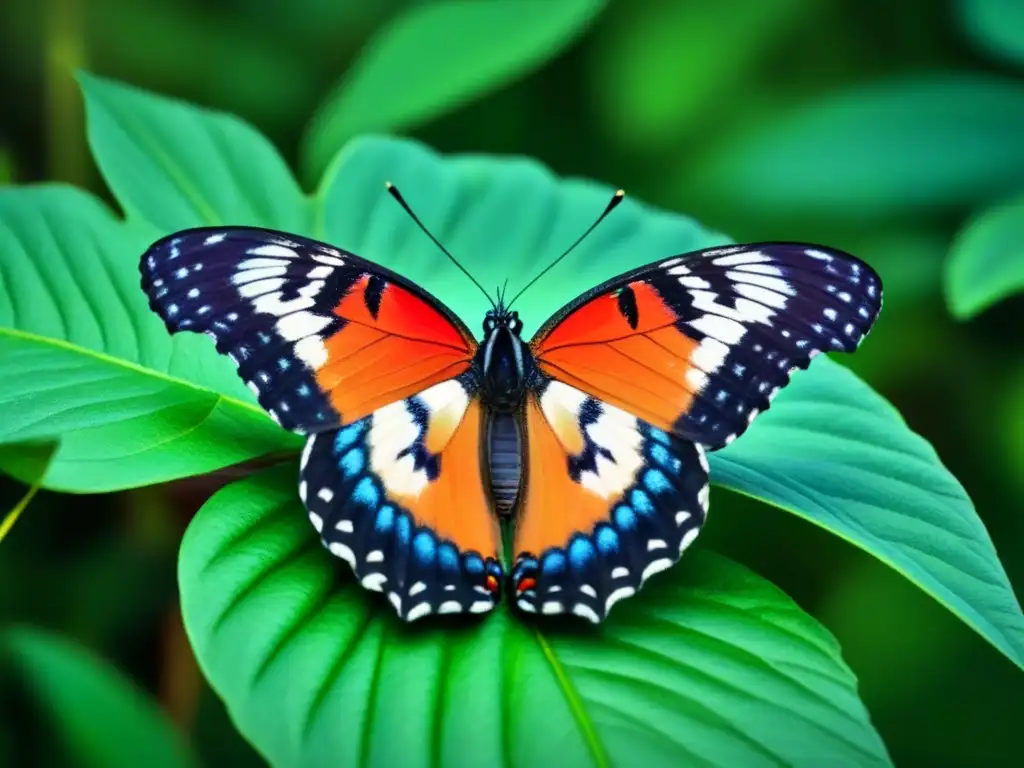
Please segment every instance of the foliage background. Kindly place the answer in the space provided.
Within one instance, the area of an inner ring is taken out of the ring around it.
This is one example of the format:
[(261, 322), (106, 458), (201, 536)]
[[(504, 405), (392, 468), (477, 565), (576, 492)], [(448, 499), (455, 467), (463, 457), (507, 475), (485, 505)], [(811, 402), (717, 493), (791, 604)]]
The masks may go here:
[[(868, 343), (846, 363), (895, 404), (913, 429), (926, 437), (972, 496), (1014, 585), (1024, 584), (1024, 302), (1012, 297), (969, 319), (956, 319), (943, 293), (947, 257), (966, 220), (1024, 186), (1024, 89), (1019, 50), (979, 23), (976, 7), (1014, 3), (862, 0), (613, 0), (587, 32), (537, 68), (405, 131), (443, 152), (515, 153), (534, 156), (560, 174), (599, 178), (655, 205), (683, 212), (739, 241), (779, 238), (818, 241), (853, 251), (876, 266), (886, 283), (886, 307)], [(0, 183), (63, 179), (110, 199), (88, 154), (75, 67), (241, 115), (270, 137), (292, 166), (301, 169), (300, 138), (316, 109), (375, 32), (408, 2), (129, 0), (10, 0), (0, 8)], [(897, 765), (1016, 765), (1024, 681), (1009, 662), (925, 594), (875, 559), (796, 517), (732, 493), (714, 496), (715, 518), (700, 543), (733, 557), (783, 589), (836, 635), (859, 680), (863, 698)], [(163, 708), (206, 763), (260, 764), (201, 679), (182, 631), (176, 599), (175, 554), (190, 515), (227, 476), (223, 475), (113, 495), (68, 497), (41, 492), (1, 548), (0, 621), (39, 624), (81, 644), (116, 665)], [(52, 724), (14, 680), (0, 678), (0, 759), (16, 755), (21, 763), (60, 761), (61, 743), (48, 738)], [(26, 489), (3, 479), (0, 500), (9, 509)], [(423, 56), (443, 56), (442, 40)], [(908, 82), (918, 101), (900, 96)], [(893, 103), (908, 107), (893, 120)]]

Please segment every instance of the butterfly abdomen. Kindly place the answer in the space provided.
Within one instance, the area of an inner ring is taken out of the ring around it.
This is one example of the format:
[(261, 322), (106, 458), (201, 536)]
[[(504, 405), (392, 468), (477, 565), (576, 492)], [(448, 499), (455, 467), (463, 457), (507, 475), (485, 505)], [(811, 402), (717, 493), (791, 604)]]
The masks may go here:
[(511, 513), (516, 503), (521, 483), (522, 469), (521, 453), (522, 445), (520, 426), (515, 415), (500, 413), (492, 413), (488, 428), (486, 449), (492, 496), (496, 511), (500, 515), (507, 515)]

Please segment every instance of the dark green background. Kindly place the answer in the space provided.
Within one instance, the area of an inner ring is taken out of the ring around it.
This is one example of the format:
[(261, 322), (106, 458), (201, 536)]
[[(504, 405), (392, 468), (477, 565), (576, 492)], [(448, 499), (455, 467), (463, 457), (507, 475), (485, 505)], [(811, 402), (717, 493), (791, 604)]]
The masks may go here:
[[(814, 130), (781, 127), (787, 153), (762, 168), (742, 165), (745, 137), (854, 88), (958, 72), (972, 77), (949, 85), (949, 104), (984, 99), (988, 79), (1024, 84), (1024, 70), (1001, 62), (964, 31), (956, 3), (931, 0), (614, 0), (584, 36), (534, 72), (408, 132), (441, 151), (531, 154), (560, 174), (597, 178), (655, 205), (683, 212), (739, 241), (780, 238), (818, 241), (851, 250), (877, 267), (886, 283), (886, 305), (875, 331), (848, 364), (898, 407), (912, 428), (926, 437), (972, 496), (1014, 585), (1024, 584), (1024, 299), (1006, 300), (967, 323), (952, 319), (942, 293), (942, 270), (950, 243), (968, 215), (1002, 198), (999, 186), (934, 195), (937, 166), (954, 165), (962, 153), (956, 128), (943, 132), (926, 110), (905, 134), (943, 143), (930, 161), (890, 179), (882, 162), (862, 184), (876, 196), (832, 190)], [(132, 0), (7, 0), (0, 9), (0, 183), (62, 179), (109, 198), (86, 149), (81, 99), (70, 69), (76, 67), (243, 116), (271, 138), (294, 167), (299, 165), (299, 139), (316, 107), (400, 2)], [(778, 585), (835, 633), (861, 683), (862, 695), (897, 765), (1017, 765), (1024, 708), (1024, 680), (1012, 664), (925, 594), (869, 555), (783, 511), (718, 490), (701, 545), (728, 554)], [(232, 730), (195, 668), (178, 619), (174, 564), (179, 538), (193, 511), (226, 476), (95, 498), (41, 493), (0, 550), (0, 620), (32, 622), (74, 638), (111, 660), (158, 699), (194, 741), (204, 762), (258, 760)], [(20, 764), (60, 760), (45, 725), (11, 679), (0, 700), (0, 755), (18, 755)], [(900, 154), (898, 142), (867, 116), (848, 140), (867, 158)], [(823, 191), (803, 204), (773, 205), (772, 187), (785, 191), (818, 184)], [(25, 490), (5, 480), (0, 487), (4, 510)], [(444, 55), (444, 40), (424, 56)]]

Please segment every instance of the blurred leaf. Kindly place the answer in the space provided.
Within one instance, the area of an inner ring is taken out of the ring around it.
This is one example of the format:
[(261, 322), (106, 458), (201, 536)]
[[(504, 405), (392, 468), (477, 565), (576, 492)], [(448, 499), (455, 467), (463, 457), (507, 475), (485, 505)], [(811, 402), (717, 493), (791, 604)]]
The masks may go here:
[(1024, 4), (1019, 0), (959, 0), (956, 4), (958, 19), (966, 34), (977, 46), (993, 55), (1018, 64), (1024, 64)]
[(644, 6), (620, 13), (621, 23), (604, 25), (591, 71), (595, 101), (610, 132), (629, 149), (653, 152), (677, 146), (681, 133), (716, 114), (717, 107), (731, 98), (739, 84), (749, 82), (752, 72), (771, 47), (816, 5), (808, 0), (729, 0), (725, 2), (649, 2)]
[(260, 133), (236, 117), (157, 96), (119, 83), (80, 73), (87, 109), (89, 143), (98, 165), (129, 221), (142, 220), (154, 225), (162, 234), (188, 227), (213, 224), (258, 225), (294, 232), (307, 231), (311, 223), (311, 203), (303, 195), (280, 155)]
[(701, 167), (681, 169), (680, 187), (692, 196), (703, 195), (737, 209), (756, 211), (762, 214), (811, 216), (825, 214), (848, 218), (892, 215), (931, 208), (972, 204), (1002, 195), (1024, 182), (1024, 83), (986, 75), (962, 73), (913, 77), (872, 84), (832, 95), (749, 128), (744, 134), (725, 142)]
[(403, 130), (448, 111), (533, 70), (573, 42), (603, 8), (605, 0), (490, 0), (486, 2), (450, 0), (415, 5), (391, 21), (369, 44), (335, 91), (329, 95), (308, 129), (303, 148), (303, 170), (307, 179), (319, 177), (345, 141), (360, 133)]
[(14, 163), (10, 152), (0, 147), (0, 185), (5, 185), (14, 181), (15, 175)]
[[(118, 489), (209, 471), (297, 443), (259, 410), (229, 364), (198, 338), (172, 340), (147, 305), (139, 284), (137, 261), (149, 239), (139, 227), (121, 225), (102, 204), (84, 192), (61, 186), (0, 189), (0, 252), (4, 255), (0, 284), (0, 352), (5, 374), (0, 380), (0, 443), (61, 439), (43, 487), (77, 491)], [(34, 482), (33, 463), (20, 452), (0, 448), (0, 467), (27, 483)]]
[[(1003, 466), (1003, 474), (1007, 481), (1024, 499), (1024, 472), (1020, 472), (1024, 464), (1024, 364), (1017, 364), (1008, 378), (1004, 393), (1000, 396), (999, 415), (999, 423), (1004, 426), (996, 431), (997, 441), (994, 452)], [(1024, 532), (1024, 518), (1014, 512), (1017, 529)], [(986, 439), (993, 430), (984, 428)], [(1024, 536), (1017, 541), (1024, 540)]]
[(969, 319), (1001, 300), (1015, 293), (1024, 291), (1024, 196), (990, 209), (968, 222), (954, 241), (947, 264), (945, 284), (948, 303), (953, 314), (960, 319)]
[[(299, 42), (282, 37), (282, 25), (266, 18), (265, 23), (254, 23), (252, 16), (260, 13), (267, 2), (247, 2), (245, 10), (223, 8), (224, 3), (193, 3), (176, 0), (92, 0), (82, 5), (90, 61), (97, 72), (126, 74), (134, 82), (172, 92), (189, 94), (202, 103), (248, 116), (266, 129), (295, 129), (319, 96), (320, 77), (315, 76), (324, 63), (311, 46), (301, 47)], [(332, 45), (338, 46), (349, 29), (335, 24)], [(302, 17), (295, 0), (288, 9), (291, 17)], [(185, 51), (202, 51), (201, 55), (190, 55)], [(347, 6), (350, 0), (333, 5)]]
[(854, 243), (846, 248), (849, 252), (858, 254), (874, 267), (881, 277), (884, 285), (887, 310), (903, 310), (915, 305), (933, 301), (941, 295), (942, 285), (941, 276), (948, 246), (948, 236), (941, 232), (919, 228), (908, 228), (893, 230), (878, 230), (874, 228), (858, 228), (859, 234)]
[(353, 764), (374, 765), (486, 765), (591, 764), (820, 765), (821, 758), (858, 765), (888, 765), (887, 755), (856, 695), (855, 683), (830, 636), (778, 590), (738, 565), (703, 553), (648, 585), (641, 598), (625, 601), (597, 632), (551, 620), (532, 626), (501, 608), (482, 620), (420, 627), (401, 624), (387, 605), (346, 575), (339, 584), (336, 563), (317, 542), (294, 495), (295, 466), (268, 471), (220, 490), (195, 517), (183, 541), (179, 573), (186, 624), (201, 665), (240, 728), (273, 765)]
[(68, 752), (77, 765), (103, 767), (136, 765), (177, 767), (196, 765), (180, 736), (155, 704), (138, 690), (113, 667), (65, 639), (26, 627), (7, 629), (0, 636), (0, 647), (19, 670), (33, 696), (49, 713), (54, 730), (67, 744)]

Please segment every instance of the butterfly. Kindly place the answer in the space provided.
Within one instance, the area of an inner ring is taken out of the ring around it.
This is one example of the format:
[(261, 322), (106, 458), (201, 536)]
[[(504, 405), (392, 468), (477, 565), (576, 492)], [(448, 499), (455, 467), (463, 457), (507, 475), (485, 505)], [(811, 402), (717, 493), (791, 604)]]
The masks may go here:
[[(511, 299), (491, 296), (425, 227), (392, 184), (386, 187), (421, 229), (489, 298), (480, 340), (438, 299), (397, 273), (332, 245), (279, 231), (241, 226), (188, 228), (158, 240), (141, 257), (142, 288), (169, 331), (206, 333), (232, 362), (261, 405), (282, 428), (305, 436), (297, 492), (325, 548), (348, 563), (364, 588), (385, 593), (400, 618), (410, 622), (431, 614), (482, 613), (493, 609), (506, 590), (518, 610), (543, 614), (569, 613), (599, 624), (617, 602), (635, 594), (650, 576), (675, 564), (705, 524), (709, 497), (707, 452), (723, 448), (742, 434), (798, 369), (805, 369), (821, 351), (853, 352), (878, 318), (882, 301), (881, 279), (867, 263), (836, 249), (803, 243), (769, 242), (718, 247), (659, 259), (601, 283), (560, 308), (527, 342), (521, 338), (523, 323), (513, 305), (520, 295), (581, 242), (622, 200), (621, 189), (590, 228)], [(513, 561), (507, 572), (499, 519), (511, 519)]]

